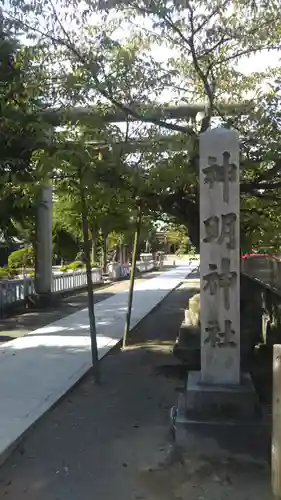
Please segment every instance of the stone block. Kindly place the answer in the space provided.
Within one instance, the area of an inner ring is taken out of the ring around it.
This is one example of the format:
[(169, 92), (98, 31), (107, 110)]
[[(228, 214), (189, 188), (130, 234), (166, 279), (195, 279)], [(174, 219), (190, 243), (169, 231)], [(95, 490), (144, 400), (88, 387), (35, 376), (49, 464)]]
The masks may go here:
[(190, 323), (191, 325), (198, 326), (200, 325), (200, 292), (199, 294), (195, 294), (192, 298), (189, 299), (189, 307), (185, 312), (185, 320), (187, 324)]
[(174, 414), (174, 418), (172, 423), (175, 443), (186, 455), (190, 455), (194, 458), (197, 456), (203, 456), (213, 459), (224, 459), (229, 456), (232, 458), (243, 456), (256, 460), (268, 461), (270, 456), (270, 431), (265, 422), (260, 416), (251, 420), (233, 420), (231, 421), (222, 419), (209, 421), (201, 415), (201, 419), (195, 419), (186, 415), (185, 395), (181, 394), (178, 401), (178, 406)]
[(188, 368), (195, 370), (200, 369), (200, 326), (187, 325), (183, 322), (180, 328), (178, 337), (173, 350), (174, 355), (183, 362), (188, 365)]
[(185, 397), (186, 407), (186, 415), (190, 418), (203, 418), (213, 420), (219, 420), (221, 419), (230, 421), (237, 420), (251, 420), (259, 415), (260, 409), (258, 398), (254, 388), (249, 374), (241, 374), (241, 383), (238, 385), (226, 385), (218, 384), (212, 385), (201, 383), (201, 373), (194, 371), (189, 373)]
[(192, 313), (190, 309), (186, 309), (185, 311), (185, 315), (184, 322), (186, 326), (192, 326), (199, 327), (200, 323), (199, 315), (195, 313)]
[(203, 455), (212, 459), (217, 458), (222, 459), (228, 456), (232, 457), (244, 455), (259, 460), (261, 459), (267, 461), (270, 456), (270, 430), (260, 411), (258, 399), (248, 374), (243, 374), (241, 385), (237, 387), (211, 386), (200, 383), (200, 372), (190, 372), (186, 391), (180, 394), (177, 407), (171, 413), (173, 431), (176, 445), (181, 448), (183, 452), (194, 457)]

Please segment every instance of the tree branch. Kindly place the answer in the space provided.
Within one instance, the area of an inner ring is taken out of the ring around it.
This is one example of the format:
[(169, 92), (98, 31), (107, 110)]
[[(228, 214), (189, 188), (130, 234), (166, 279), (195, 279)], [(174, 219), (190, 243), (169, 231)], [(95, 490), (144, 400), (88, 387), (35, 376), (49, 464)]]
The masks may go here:
[(76, 57), (77, 61), (81, 63), (90, 74), (94, 81), (97, 89), (100, 94), (117, 108), (123, 112), (125, 116), (131, 116), (137, 120), (147, 123), (152, 123), (158, 126), (166, 129), (183, 133), (192, 136), (197, 136), (191, 127), (186, 127), (171, 123), (152, 117), (147, 117), (140, 114), (125, 104), (120, 102), (112, 96), (109, 92), (104, 89), (97, 76), (95, 70), (85, 57), (73, 44), (69, 39), (69, 35), (59, 20), (57, 14), (53, 13), (60, 25), (66, 39), (55, 37), (47, 33), (43, 33), (40, 29), (34, 27), (16, 18), (7, 12), (8, 17), (22, 26), (39, 34), (43, 37), (49, 39), (54, 43), (65, 47)]
[(240, 57), (250, 55), (251, 53), (255, 53), (259, 51), (280, 49), (281, 48), (277, 45), (278, 46), (269, 46), (271, 47), (265, 46), (267, 47), (263, 46), (254, 47), (239, 51), (236, 53), (224, 58), (217, 60), (213, 65), (213, 67), (215, 67)]

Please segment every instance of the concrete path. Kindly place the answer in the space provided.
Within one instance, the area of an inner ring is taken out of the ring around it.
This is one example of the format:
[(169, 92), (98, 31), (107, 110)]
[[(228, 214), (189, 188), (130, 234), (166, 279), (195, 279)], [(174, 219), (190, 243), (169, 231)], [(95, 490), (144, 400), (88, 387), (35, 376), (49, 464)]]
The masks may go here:
[(198, 292), (198, 281), (187, 279), (133, 330), (128, 349), (123, 353), (117, 345), (101, 362), (102, 382), (100, 386), (94, 385), (91, 372), (54, 408), (41, 419), (0, 469), (0, 498), (6, 500), (189, 500), (273, 500), (270, 491), (270, 476), (268, 466), (254, 457), (246, 461), (242, 458), (237, 460), (227, 455), (221, 462), (201, 456), (187, 457), (175, 451), (171, 437), (169, 414), (171, 407), (178, 401), (178, 391), (183, 389), (186, 376), (185, 370), (172, 355), (172, 347), (184, 315), (184, 309), (191, 295)]
[[(73, 290), (71, 294), (68, 294), (64, 297), (58, 297), (57, 303), (51, 307), (44, 308), (36, 307), (20, 309), (4, 318), (0, 318), (0, 344), (28, 334), (33, 331), (55, 322), (80, 310), (87, 308), (88, 303), (87, 292), (84, 288), (83, 290)], [(95, 303), (102, 301), (117, 293), (127, 290), (128, 288), (129, 279), (125, 279), (120, 281), (99, 285), (94, 288)], [(152, 272), (144, 273), (136, 277), (136, 285), (160, 275), (163, 271), (163, 268), (161, 271), (157, 270)], [(165, 270), (173, 269), (172, 265), (165, 265)]]
[[(2, 462), (11, 449), (28, 428), (32, 425), (78, 381), (89, 369), (91, 365), (90, 343), (88, 317), (88, 309), (84, 309), (44, 327), (36, 330), (23, 337), (19, 338), (0, 346), (0, 456)], [(183, 265), (149, 280), (136, 285), (132, 310), (131, 329), (139, 322), (171, 291), (179, 285), (182, 281), (198, 264), (193, 263)], [(128, 289), (97, 304), (95, 309), (98, 338), (99, 359), (103, 357), (109, 350), (119, 342), (123, 334), (128, 294)]]

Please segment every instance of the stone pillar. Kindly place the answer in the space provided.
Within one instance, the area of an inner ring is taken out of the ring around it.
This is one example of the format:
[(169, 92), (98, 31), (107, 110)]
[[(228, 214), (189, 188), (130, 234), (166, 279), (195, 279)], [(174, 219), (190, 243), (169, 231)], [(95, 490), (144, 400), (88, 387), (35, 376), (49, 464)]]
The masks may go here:
[(36, 276), (35, 283), (36, 293), (40, 296), (45, 297), (50, 296), (51, 292), (52, 278), (52, 183), (47, 183), (42, 185), (41, 196), (38, 206), (37, 219), (36, 252)]
[(240, 282), (239, 223), (239, 148), (238, 135), (235, 131), (222, 128), (218, 128), (207, 131), (200, 136), (200, 292), (201, 350), (201, 383), (210, 384), (235, 385), (240, 383)]
[[(235, 131), (219, 128), (203, 133), (200, 137), (200, 315), (201, 337), (201, 371), (189, 371), (185, 394), (180, 395), (176, 412), (172, 413), (176, 442), (182, 447), (186, 447), (189, 454), (211, 456), (225, 456), (226, 451), (242, 454), (247, 450), (251, 449), (260, 442), (261, 426), (252, 425), (259, 413), (258, 408), (259, 403), (249, 373), (240, 373), (240, 296), (239, 213), (239, 156), (238, 137)], [(190, 338), (192, 332), (190, 323), (189, 328)], [(188, 320), (192, 319), (189, 313)]]

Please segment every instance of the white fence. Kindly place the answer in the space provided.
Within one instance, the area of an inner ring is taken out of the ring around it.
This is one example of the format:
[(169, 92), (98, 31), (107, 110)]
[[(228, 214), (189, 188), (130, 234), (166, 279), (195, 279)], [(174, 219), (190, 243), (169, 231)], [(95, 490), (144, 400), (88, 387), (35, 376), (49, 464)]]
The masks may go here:
[[(85, 287), (87, 284), (87, 279), (86, 272), (77, 270), (78, 271), (57, 274), (53, 276), (52, 289), (52, 293), (60, 292)], [(98, 268), (99, 269), (92, 269), (92, 279), (93, 283), (98, 283), (102, 282), (102, 270)]]
[(114, 280), (127, 277), (130, 275), (130, 264), (122, 264), (122, 265), (118, 263), (109, 263), (108, 266), (108, 274), (110, 279)]
[(145, 272), (153, 270), (155, 266), (155, 264), (153, 260), (148, 260), (150, 261), (138, 261), (137, 260), (136, 267), (139, 272)]
[[(24, 279), (4, 280), (0, 281), (0, 318), (7, 308), (13, 304), (23, 302), (35, 293), (35, 284), (33, 278), (22, 278)], [(87, 282), (86, 272), (81, 270), (71, 272), (59, 273), (53, 274), (52, 287), (52, 293), (58, 293), (83, 288), (86, 286)], [(114, 263), (109, 265), (109, 277), (113, 280), (128, 277), (130, 273), (130, 264), (124, 264)], [(152, 270), (154, 267), (154, 261), (144, 262), (139, 261), (137, 264), (137, 268), (139, 272), (146, 272)], [(92, 270), (92, 277), (93, 283), (100, 283), (103, 281), (102, 270), (98, 268)]]
[[(35, 293), (35, 284), (33, 278), (22, 278), (24, 279), (6, 280), (0, 281), (0, 316), (10, 305), (24, 301)], [(86, 271), (77, 270), (72, 272), (54, 274), (52, 282), (52, 292), (55, 293), (82, 288), (86, 286), (87, 282)], [(92, 277), (93, 283), (102, 283), (102, 269), (92, 269)]]
[[(130, 264), (125, 264), (121, 265), (118, 263), (110, 263), (108, 266), (108, 273), (110, 278), (114, 280), (115, 279), (119, 279), (122, 277), (126, 277), (130, 275)], [(150, 271), (154, 269), (155, 267), (155, 262), (152, 260), (146, 261), (137, 261), (136, 266), (136, 268), (140, 273)]]

